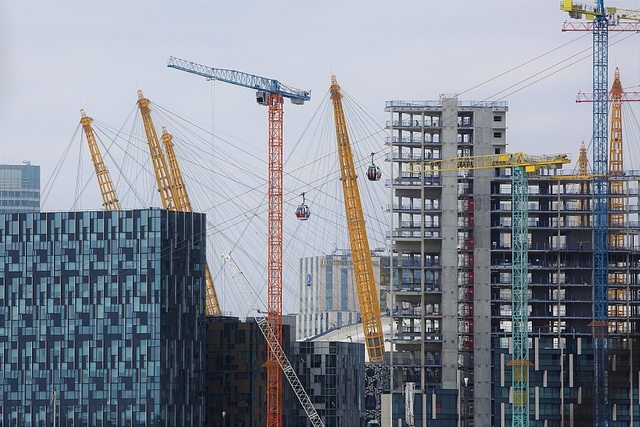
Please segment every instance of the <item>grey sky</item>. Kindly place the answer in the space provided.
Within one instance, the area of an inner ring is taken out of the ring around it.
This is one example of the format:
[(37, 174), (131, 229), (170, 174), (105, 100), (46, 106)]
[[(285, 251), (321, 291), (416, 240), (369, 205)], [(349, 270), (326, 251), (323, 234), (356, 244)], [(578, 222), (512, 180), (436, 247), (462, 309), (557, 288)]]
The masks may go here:
[[(591, 105), (574, 103), (577, 91), (591, 92), (591, 36), (585, 33), (561, 33), (561, 26), (568, 17), (559, 10), (559, 0), (311, 1), (0, 1), (0, 163), (21, 163), (24, 159), (41, 166), (43, 187), (78, 126), (80, 107), (96, 120), (120, 126), (135, 106), (138, 88), (153, 101), (224, 133), (246, 144), (255, 154), (266, 153), (266, 110), (255, 104), (253, 91), (219, 83), (213, 88), (202, 78), (165, 67), (170, 55), (213, 67), (233, 69), (280, 80), (290, 86), (312, 90), (312, 101), (303, 107), (285, 104), (285, 151), (299, 138), (329, 87), (331, 74), (336, 74), (341, 87), (379, 118), (380, 127), (388, 118), (383, 108), (387, 100), (435, 100), (442, 94), (461, 93), (460, 100), (506, 100), (509, 104), (507, 141), (510, 150), (536, 153), (569, 152), (576, 161), (580, 141), (589, 142), (591, 135)], [(640, 84), (640, 40), (637, 35), (612, 34), (609, 56), (611, 82), (614, 66), (620, 66), (624, 87)], [(61, 174), (44, 210), (68, 210), (74, 202), (76, 159)], [(92, 194), (83, 195), (83, 209), (99, 209), (100, 200), (97, 188)], [(621, 0), (609, 6), (639, 9), (640, 1)], [(468, 90), (527, 62), (532, 62), (475, 89)], [(90, 157), (85, 151), (86, 171), (91, 169)], [(295, 301), (285, 302), (295, 311)]]

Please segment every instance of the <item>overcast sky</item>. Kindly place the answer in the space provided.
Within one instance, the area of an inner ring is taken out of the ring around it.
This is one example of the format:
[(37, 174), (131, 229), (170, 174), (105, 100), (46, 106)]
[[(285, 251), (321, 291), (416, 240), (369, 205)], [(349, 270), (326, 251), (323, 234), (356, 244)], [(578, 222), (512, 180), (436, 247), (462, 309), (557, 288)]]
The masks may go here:
[[(381, 128), (389, 117), (384, 111), (385, 100), (437, 100), (441, 94), (458, 94), (461, 101), (501, 100), (509, 103), (507, 142), (510, 150), (537, 154), (567, 152), (576, 160), (580, 143), (591, 139), (591, 105), (574, 103), (578, 91), (591, 92), (591, 36), (587, 33), (562, 33), (562, 24), (568, 17), (559, 8), (560, 0), (297, 1), (13, 1), (0, 1), (0, 163), (18, 164), (26, 160), (41, 166), (42, 186), (48, 181), (68, 144), (75, 137), (82, 107), (94, 119), (120, 127), (136, 105), (138, 88), (149, 99), (247, 145), (259, 156), (266, 152), (266, 110), (255, 103), (253, 91), (220, 83), (213, 87), (202, 78), (166, 67), (167, 57), (174, 56), (213, 67), (232, 69), (276, 79), (295, 88), (312, 90), (312, 101), (302, 108), (287, 103), (285, 115), (285, 151), (303, 133), (329, 87), (331, 74), (337, 75), (340, 86), (378, 119)], [(609, 56), (611, 77), (615, 66), (620, 67), (624, 88), (640, 84), (640, 36), (611, 33)], [(61, 174), (43, 210), (68, 210), (74, 205), (75, 173), (79, 159), (73, 159)], [(84, 197), (82, 209), (100, 209), (98, 190)], [(610, 6), (640, 9), (638, 0), (620, 0)], [(85, 151), (85, 169), (91, 170), (90, 158)], [(295, 311), (295, 301), (289, 301), (289, 309)]]

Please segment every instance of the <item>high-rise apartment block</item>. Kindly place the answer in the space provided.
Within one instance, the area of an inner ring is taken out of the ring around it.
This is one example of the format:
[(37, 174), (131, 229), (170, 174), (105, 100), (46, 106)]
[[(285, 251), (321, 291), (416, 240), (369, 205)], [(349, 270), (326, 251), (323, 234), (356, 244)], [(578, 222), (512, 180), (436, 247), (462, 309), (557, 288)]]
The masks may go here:
[[(509, 168), (466, 171), (420, 172), (413, 161), (506, 153), (507, 105), (503, 102), (461, 102), (455, 97), (443, 96), (440, 100), (420, 102), (388, 101), (389, 157), (393, 171), (388, 183), (393, 201), (391, 208), (391, 276), (390, 299), (393, 321), (389, 393), (382, 396), (382, 427), (396, 426), (406, 413), (404, 390), (407, 383), (415, 383), (415, 426), (510, 426), (512, 421), (512, 371), (508, 363), (512, 358), (512, 273), (511, 184)], [(529, 176), (528, 231), (528, 275), (529, 389), (530, 425), (542, 427), (576, 426), (591, 421), (593, 392), (593, 309), (591, 191), (590, 180), (543, 169), (540, 176)], [(610, 214), (616, 218), (610, 227), (609, 276), (609, 365), (607, 371), (613, 425), (630, 426), (640, 420), (640, 403), (638, 394), (640, 293), (640, 254), (637, 234), (638, 204), (638, 176), (630, 172), (611, 179), (624, 183)]]
[(30, 161), (22, 165), (0, 165), (0, 214), (4, 213), (21, 212), (40, 212), (40, 166), (30, 165)]
[[(299, 306), (300, 314), (297, 325), (297, 339), (303, 339), (316, 336), (330, 330), (358, 323), (360, 319), (360, 313), (352, 259), (350, 251), (346, 250), (336, 250), (333, 254), (300, 259), (299, 272)], [(384, 314), (387, 310), (386, 296), (389, 279), (388, 257), (374, 254), (372, 258), (375, 282), (378, 287), (381, 310)]]
[(205, 312), (204, 308), (206, 224), (205, 214), (148, 209), (111, 212), (17, 213), (0, 215), (0, 345), (0, 426), (41, 426), (204, 426)]

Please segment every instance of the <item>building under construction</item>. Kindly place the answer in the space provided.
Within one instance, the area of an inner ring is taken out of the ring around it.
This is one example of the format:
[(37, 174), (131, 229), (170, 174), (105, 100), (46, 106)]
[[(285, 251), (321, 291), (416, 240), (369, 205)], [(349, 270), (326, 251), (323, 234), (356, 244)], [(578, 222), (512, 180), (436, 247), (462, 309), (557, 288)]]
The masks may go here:
[[(418, 426), (469, 426), (482, 427), (511, 425), (514, 405), (512, 385), (514, 337), (513, 214), (511, 168), (426, 172), (415, 165), (462, 156), (481, 156), (506, 153), (507, 109), (506, 102), (461, 102), (455, 97), (443, 97), (437, 101), (416, 102), (388, 101), (385, 109), (390, 113), (388, 145), (392, 174), (387, 183), (391, 192), (391, 269), (390, 304), (393, 308), (392, 350), (390, 360), (389, 394), (383, 395), (381, 425), (388, 427), (411, 420)], [(528, 354), (527, 398), (530, 426), (573, 426), (592, 421), (594, 373), (593, 335), (594, 305), (591, 204), (591, 179), (587, 176), (570, 176), (570, 172), (544, 168), (529, 176), (526, 227), (527, 257), (525, 294), (528, 310), (523, 310)], [(638, 319), (640, 315), (640, 251), (638, 245), (638, 175), (620, 171), (609, 177), (609, 247), (608, 400), (613, 426), (631, 426), (640, 422)], [(408, 384), (415, 387), (413, 408), (407, 408), (405, 397)], [(587, 174), (584, 150), (581, 155), (582, 175)]]

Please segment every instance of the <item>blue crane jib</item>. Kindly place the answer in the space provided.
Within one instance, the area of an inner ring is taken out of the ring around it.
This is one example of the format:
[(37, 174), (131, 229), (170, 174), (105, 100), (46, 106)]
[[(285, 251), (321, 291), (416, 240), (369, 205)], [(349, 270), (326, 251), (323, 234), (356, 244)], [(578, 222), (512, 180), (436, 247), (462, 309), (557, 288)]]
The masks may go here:
[[(291, 99), (292, 103), (300, 105), (310, 100), (310, 91), (301, 90), (283, 85), (279, 81), (233, 70), (221, 69), (209, 67), (174, 57), (169, 57), (167, 64), (168, 67), (177, 69), (205, 77), (245, 87), (270, 94), (278, 94)], [(259, 97), (258, 102), (262, 104)]]

